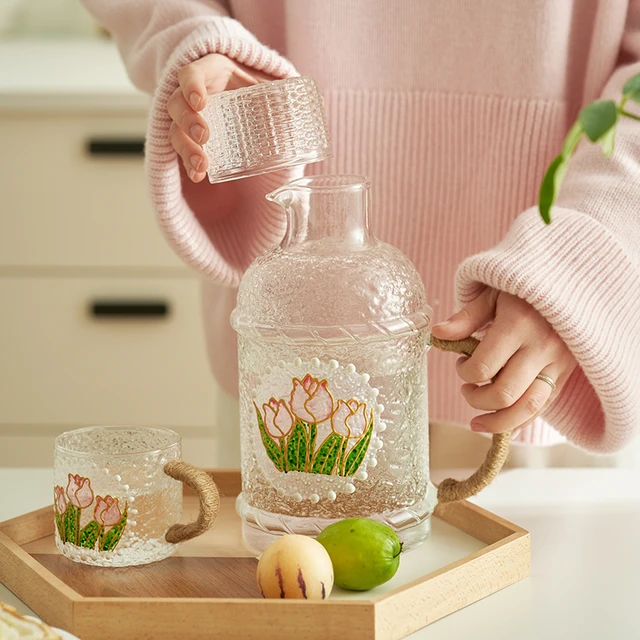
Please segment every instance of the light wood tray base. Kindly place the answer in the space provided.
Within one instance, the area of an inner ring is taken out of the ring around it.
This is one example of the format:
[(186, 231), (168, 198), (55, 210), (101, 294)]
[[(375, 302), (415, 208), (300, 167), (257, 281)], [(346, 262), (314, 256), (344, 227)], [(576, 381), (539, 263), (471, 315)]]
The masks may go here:
[[(328, 601), (262, 600), (255, 585), (256, 560), (242, 546), (240, 521), (234, 510), (234, 497), (241, 488), (238, 471), (211, 472), (223, 495), (221, 515), (212, 531), (181, 546), (176, 556), (147, 566), (115, 569), (97, 568), (74, 563), (61, 556), (55, 547), (52, 506), (0, 523), (0, 580), (50, 625), (63, 628), (85, 640), (144, 639), (163, 640), (227, 640), (231, 638), (266, 640), (398, 639), (529, 575), (530, 543), (528, 532), (466, 501), (439, 507), (432, 521), (432, 536), (424, 545), (404, 556), (398, 573), (391, 582), (367, 593), (356, 593), (335, 589)], [(185, 520), (197, 509), (195, 496), (185, 494)]]

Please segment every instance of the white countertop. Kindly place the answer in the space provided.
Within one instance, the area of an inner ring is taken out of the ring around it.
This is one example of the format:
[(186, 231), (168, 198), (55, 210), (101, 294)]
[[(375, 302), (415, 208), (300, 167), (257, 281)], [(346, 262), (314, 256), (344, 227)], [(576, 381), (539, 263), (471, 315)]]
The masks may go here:
[[(640, 473), (621, 469), (518, 469), (505, 472), (474, 501), (529, 530), (532, 538), (532, 564), (531, 577), (439, 621), (411, 636), (415, 640), (584, 640), (630, 640), (638, 637), (640, 622)], [(51, 469), (0, 469), (0, 521), (4, 520), (51, 503)], [(0, 599), (16, 606), (23, 614), (31, 611), (0, 584)]]
[(18, 39), (0, 40), (0, 111), (78, 111), (103, 109), (146, 114), (149, 98), (133, 86), (126, 73), (123, 63), (113, 42), (106, 39), (50, 39), (44, 40)]

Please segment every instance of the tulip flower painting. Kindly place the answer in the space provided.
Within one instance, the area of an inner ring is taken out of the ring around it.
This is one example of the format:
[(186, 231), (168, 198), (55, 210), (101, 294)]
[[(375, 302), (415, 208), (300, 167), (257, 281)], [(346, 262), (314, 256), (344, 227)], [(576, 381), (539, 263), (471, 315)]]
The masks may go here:
[(273, 398), (271, 398), (268, 404), (263, 405), (265, 425), (270, 436), (274, 438), (285, 437), (290, 433), (294, 423), (294, 419), (288, 407), (283, 400), (278, 401)]
[(61, 539), (65, 539), (66, 535), (63, 522), (63, 514), (65, 514), (67, 507), (67, 501), (64, 488), (60, 486), (54, 486), (54, 508), (56, 527)]
[(347, 402), (340, 400), (337, 408), (332, 417), (332, 426), (334, 431), (348, 438), (356, 437), (357, 438), (361, 437), (364, 433), (367, 425), (366, 404), (360, 403), (356, 400), (352, 399)]
[[(69, 473), (67, 487), (54, 486), (54, 512), (57, 531), (61, 541), (85, 548), (101, 551), (110, 551), (114, 549), (122, 537), (127, 521), (127, 503), (121, 511), (118, 499), (108, 495), (104, 497), (96, 496), (94, 509), (90, 509), (94, 503), (94, 493), (91, 487), (90, 479)], [(89, 520), (85, 517), (85, 513), (89, 514)]]
[(68, 479), (68, 483), (66, 491), (70, 503), (76, 507), (81, 509), (90, 506), (92, 503), (94, 498), (89, 479), (81, 477), (78, 475), (69, 474)]
[(117, 499), (107, 495), (104, 499), (98, 495), (94, 514), (95, 520), (103, 526), (112, 526), (118, 523), (122, 517)]
[(55, 505), (57, 512), (62, 513), (66, 510), (67, 502), (64, 489), (57, 485), (54, 489), (54, 499)]
[(333, 412), (333, 399), (327, 388), (327, 380), (319, 381), (308, 375), (301, 381), (295, 377), (293, 380), (293, 388), (290, 398), (290, 406), (295, 416), (300, 420), (310, 423), (320, 423), (330, 418)]
[(260, 408), (254, 403), (260, 435), (267, 455), (277, 470), (286, 473), (294, 471), (318, 474), (348, 476), (354, 475), (362, 463), (371, 441), (374, 425), (374, 411), (368, 409), (367, 404), (352, 398), (347, 401), (340, 399), (336, 402), (329, 389), (327, 380), (319, 380), (307, 374), (303, 379), (293, 378), (291, 393), (287, 400), (272, 398)]

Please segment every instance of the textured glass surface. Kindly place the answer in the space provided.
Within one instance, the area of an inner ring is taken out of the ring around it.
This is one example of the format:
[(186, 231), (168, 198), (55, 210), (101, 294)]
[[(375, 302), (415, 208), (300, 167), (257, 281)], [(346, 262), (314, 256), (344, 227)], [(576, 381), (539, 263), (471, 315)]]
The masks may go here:
[[(239, 353), (243, 492), (238, 501), (247, 546), (259, 552), (274, 534), (290, 532), (314, 535), (333, 520), (349, 517), (375, 517), (394, 527), (409, 547), (419, 544), (429, 532), (428, 520), (436, 497), (429, 481), (426, 354), (428, 347), (430, 314), (420, 276), (402, 252), (378, 240), (368, 231), (369, 189), (364, 178), (341, 176), (305, 178), (279, 190), (271, 198), (285, 205), (289, 215), (289, 232), (281, 247), (257, 259), (248, 270), (240, 286), (233, 324), (239, 334)], [(355, 473), (347, 475), (345, 462), (326, 475), (312, 462), (326, 437), (345, 432), (342, 419), (335, 419), (352, 397), (354, 409), (363, 403), (374, 433)], [(301, 421), (296, 416), (309, 413), (303, 432), (313, 434), (301, 445), (307, 461), (297, 464), (296, 450), (291, 462), (291, 442), (296, 436), (288, 426)], [(272, 441), (290, 456), (286, 463), (256, 424), (258, 412)], [(300, 405), (297, 394), (303, 398), (316, 397)], [(322, 392), (326, 408), (318, 400)]]
[(218, 182), (256, 175), (281, 168), (323, 160), (330, 155), (330, 146), (324, 114), (322, 97), (314, 80), (307, 77), (296, 77), (283, 80), (257, 84), (251, 87), (227, 91), (210, 96), (202, 114), (209, 127), (210, 135), (204, 149), (209, 161), (208, 175), (210, 182)]
[[(143, 564), (162, 559), (172, 554), (178, 546), (165, 541), (164, 536), (170, 526), (180, 521), (182, 513), (182, 484), (163, 473), (164, 464), (171, 460), (179, 460), (181, 456), (180, 438), (175, 432), (165, 429), (146, 427), (91, 427), (61, 434), (56, 440), (54, 455), (54, 508), (56, 520), (56, 544), (63, 554), (75, 561), (102, 566), (123, 566)], [(74, 503), (79, 514), (79, 523), (75, 540), (73, 532), (69, 535), (69, 509)]]

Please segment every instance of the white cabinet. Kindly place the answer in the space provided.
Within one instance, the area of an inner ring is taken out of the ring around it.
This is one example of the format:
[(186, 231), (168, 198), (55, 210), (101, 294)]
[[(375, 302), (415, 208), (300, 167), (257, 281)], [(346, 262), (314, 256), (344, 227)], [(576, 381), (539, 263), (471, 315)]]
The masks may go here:
[(13, 113), (0, 118), (0, 139), (5, 150), (0, 160), (2, 192), (2, 231), (0, 235), (0, 265), (27, 267), (182, 267), (180, 261), (169, 248), (157, 227), (148, 197), (142, 152), (146, 121), (144, 116), (34, 113), (23, 115)]
[(3, 310), (0, 321), (0, 410), (4, 424), (56, 424), (66, 428), (89, 424), (156, 424), (208, 428), (212, 422), (212, 386), (202, 338), (199, 283), (191, 278), (86, 277), (76, 274), (63, 277), (0, 277), (0, 298)]
[(199, 279), (171, 251), (158, 228), (148, 197), (142, 154), (148, 99), (131, 88), (113, 43), (45, 43), (0, 43), (0, 292), (0, 465), (50, 465), (53, 436), (66, 429), (91, 424), (137, 423), (170, 426), (185, 435), (185, 451), (193, 451), (197, 441), (196, 463), (213, 465), (226, 463), (214, 455), (216, 430), (229, 433), (234, 424), (219, 413), (222, 406), (233, 406), (216, 387), (208, 368), (202, 324)]

